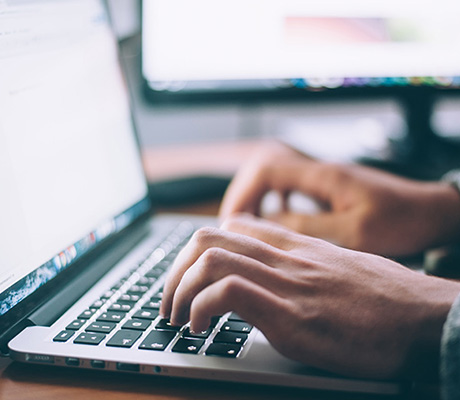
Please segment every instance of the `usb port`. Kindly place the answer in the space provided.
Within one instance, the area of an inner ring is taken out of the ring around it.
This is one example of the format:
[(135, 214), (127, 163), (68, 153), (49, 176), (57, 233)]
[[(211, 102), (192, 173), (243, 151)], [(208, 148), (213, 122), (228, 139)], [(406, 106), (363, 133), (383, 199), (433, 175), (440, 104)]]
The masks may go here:
[(94, 368), (102, 369), (105, 368), (105, 361), (99, 360), (91, 360), (91, 366)]
[(66, 365), (71, 366), (79, 366), (80, 364), (80, 360), (77, 358), (67, 357), (65, 360)]
[(140, 371), (140, 367), (139, 364), (120, 363), (117, 363), (117, 370), (124, 371), (138, 372)]

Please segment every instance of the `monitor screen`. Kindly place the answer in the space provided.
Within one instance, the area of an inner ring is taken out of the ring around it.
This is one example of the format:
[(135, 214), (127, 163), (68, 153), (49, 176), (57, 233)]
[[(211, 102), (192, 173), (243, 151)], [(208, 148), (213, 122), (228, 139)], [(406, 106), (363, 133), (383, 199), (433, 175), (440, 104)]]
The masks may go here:
[(457, 49), (460, 38), (460, 25), (458, 21), (460, 6), (457, 0), (392, 0), (380, 1), (354, 0), (145, 0), (143, 4), (143, 75), (151, 90), (158, 93), (275, 91), (292, 88), (316, 90), (321, 89), (395, 87), (413, 86), (460, 87), (460, 53)]
[(0, 1), (0, 279), (0, 317), (13, 307), (68, 267), (103, 240), (124, 228), (148, 207), (146, 203), (147, 189), (132, 124), (126, 87), (119, 67), (117, 51), (103, 3), (99, 0), (23, 0), (19, 1)]

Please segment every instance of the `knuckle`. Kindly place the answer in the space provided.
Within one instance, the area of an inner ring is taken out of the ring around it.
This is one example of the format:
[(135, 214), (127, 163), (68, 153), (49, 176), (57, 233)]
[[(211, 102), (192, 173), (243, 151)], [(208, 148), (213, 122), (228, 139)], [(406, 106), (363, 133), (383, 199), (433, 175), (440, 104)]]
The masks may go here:
[(261, 163), (266, 164), (264, 163), (271, 164), (274, 156), (279, 156), (283, 150), (285, 150), (279, 143), (275, 142), (268, 142), (266, 143), (265, 143), (261, 146), (256, 154), (255, 158)]
[(212, 247), (204, 251), (200, 258), (201, 263), (200, 264), (202, 269), (206, 270), (213, 269), (217, 264), (221, 263), (224, 258), (225, 258), (226, 252), (225, 250), (220, 248)]
[(241, 294), (243, 290), (243, 278), (237, 275), (229, 275), (222, 279), (222, 284), (221, 293), (224, 298), (238, 298)]
[(214, 238), (215, 238), (219, 235), (219, 231), (217, 228), (211, 227), (203, 227), (199, 229), (193, 234), (191, 241), (198, 247), (201, 248), (210, 244)]
[(239, 228), (247, 221), (248, 217), (249, 217), (247, 213), (242, 212), (238, 212), (233, 214), (226, 218), (221, 227), (223, 230), (228, 231), (238, 231)]
[(342, 182), (347, 179), (348, 179), (350, 172), (348, 166), (342, 164), (331, 162), (324, 164), (324, 169), (323, 171), (325, 175), (325, 178), (337, 183)]

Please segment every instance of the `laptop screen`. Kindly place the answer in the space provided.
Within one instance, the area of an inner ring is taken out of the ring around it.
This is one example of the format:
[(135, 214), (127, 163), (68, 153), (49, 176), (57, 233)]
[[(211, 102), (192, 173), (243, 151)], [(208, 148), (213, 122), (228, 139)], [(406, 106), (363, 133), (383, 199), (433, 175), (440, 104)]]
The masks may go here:
[(127, 90), (119, 66), (116, 45), (112, 35), (103, 2), (99, 0), (0, 0), (0, 282), (0, 316), (65, 269), (99, 242), (123, 228), (148, 208), (147, 188), (131, 119)]

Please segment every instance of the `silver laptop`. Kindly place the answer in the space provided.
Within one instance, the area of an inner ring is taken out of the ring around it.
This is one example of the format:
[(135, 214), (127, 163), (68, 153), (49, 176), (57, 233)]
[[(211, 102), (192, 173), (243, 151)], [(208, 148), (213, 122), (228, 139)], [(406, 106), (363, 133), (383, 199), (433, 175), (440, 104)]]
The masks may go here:
[(22, 362), (67, 367), (192, 378), (221, 380), (333, 390), (389, 394), (398, 393), (405, 387), (401, 383), (349, 379), (315, 370), (283, 357), (272, 348), (261, 332), (233, 313), (217, 316), (207, 331), (193, 335), (186, 325), (177, 329), (158, 316), (165, 275), (175, 256), (197, 227), (216, 223), (213, 219), (179, 216), (153, 216), (129, 107), (128, 94), (120, 69), (116, 44), (111, 32), (105, 6), (100, 0), (0, 0), (0, 344), (2, 353)]

